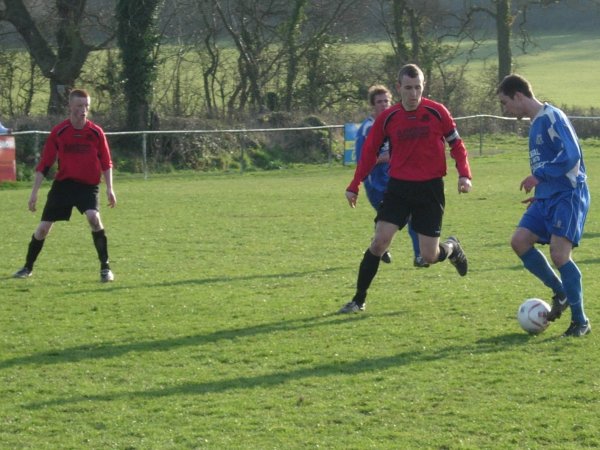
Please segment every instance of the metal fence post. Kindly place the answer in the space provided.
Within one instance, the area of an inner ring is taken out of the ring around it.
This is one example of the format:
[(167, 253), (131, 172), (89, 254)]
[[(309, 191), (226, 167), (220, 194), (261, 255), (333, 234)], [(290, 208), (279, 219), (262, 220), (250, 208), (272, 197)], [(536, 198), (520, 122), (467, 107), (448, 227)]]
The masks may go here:
[(143, 132), (142, 133), (142, 143), (143, 163), (144, 179), (146, 180), (148, 176), (147, 152), (147, 133)]
[(479, 125), (479, 155), (482, 156), (483, 150), (483, 133), (484, 131), (483, 116), (480, 116)]
[(240, 172), (244, 174), (245, 168), (245, 146), (246, 136), (244, 133), (240, 133), (239, 141), (240, 143), (240, 151), (241, 155), (240, 162)]
[(328, 127), (329, 148), (328, 157), (328, 165), (331, 166), (332, 164), (333, 146), (333, 142), (332, 129)]

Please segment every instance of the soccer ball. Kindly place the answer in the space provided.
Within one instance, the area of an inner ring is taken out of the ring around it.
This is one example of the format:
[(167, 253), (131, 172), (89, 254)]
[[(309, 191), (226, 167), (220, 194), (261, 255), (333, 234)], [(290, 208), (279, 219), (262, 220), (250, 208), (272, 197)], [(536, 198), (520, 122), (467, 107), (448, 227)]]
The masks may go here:
[(517, 317), (519, 323), (523, 330), (531, 334), (538, 334), (544, 331), (549, 326), (549, 322), (547, 321), (546, 317), (551, 308), (548, 303), (540, 299), (532, 298), (524, 301), (520, 306), (518, 310)]

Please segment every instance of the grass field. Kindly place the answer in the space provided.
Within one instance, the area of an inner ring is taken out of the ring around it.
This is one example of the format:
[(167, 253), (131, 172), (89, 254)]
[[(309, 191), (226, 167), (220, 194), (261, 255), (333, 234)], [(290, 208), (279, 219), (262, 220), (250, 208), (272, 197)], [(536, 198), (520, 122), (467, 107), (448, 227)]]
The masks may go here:
[[(549, 101), (559, 106), (586, 108), (597, 108), (600, 103), (600, 91), (592, 87), (597, 84), (597, 74), (600, 69), (600, 61), (597, 56), (600, 43), (600, 34), (547, 34), (533, 35), (533, 43), (525, 54), (514, 45), (513, 50), (514, 71), (523, 75), (532, 83), (537, 97), (545, 101)], [(483, 66), (483, 61), (497, 66), (497, 52), (495, 41), (489, 41), (478, 53), (478, 59), (470, 66), (469, 74), (476, 76)], [(576, 74), (576, 81), (567, 87), (561, 74), (566, 72)]]
[[(518, 185), (528, 171), (525, 151), (510, 151), (472, 159), (475, 189), (468, 196), (455, 194), (455, 171), (447, 178), (447, 209), (443, 233), (459, 235), (470, 260), (470, 273), (462, 279), (447, 262), (427, 269), (413, 269), (406, 231), (400, 233), (393, 245), (394, 263), (382, 266), (371, 290), (366, 313), (345, 316), (333, 314), (352, 296), (357, 267), (371, 234), (373, 213), (363, 196), (355, 210), (348, 207), (342, 193), (353, 172), (347, 167), (305, 167), (276, 172), (233, 174), (184, 174), (140, 179), (117, 177), (118, 208), (103, 208), (116, 281), (105, 285), (98, 283), (98, 267), (89, 231), (80, 216), (55, 226), (30, 280), (15, 280), (9, 277), (22, 264), (27, 242), (40, 217), (25, 211), (30, 185), (0, 190), (2, 256), (0, 264), (0, 449), (263, 449), (534, 448), (555, 449), (598, 448), (597, 412), (600, 396), (597, 332), (582, 339), (559, 339), (568, 324), (568, 315), (534, 338), (521, 331), (515, 318), (518, 305), (527, 297), (549, 298), (549, 291), (524, 271), (507, 243), (523, 208)], [(588, 316), (600, 327), (599, 278), (600, 212), (592, 207), (582, 245), (575, 253), (584, 277)], [(592, 195), (600, 190), (600, 145), (587, 145), (586, 154)]]

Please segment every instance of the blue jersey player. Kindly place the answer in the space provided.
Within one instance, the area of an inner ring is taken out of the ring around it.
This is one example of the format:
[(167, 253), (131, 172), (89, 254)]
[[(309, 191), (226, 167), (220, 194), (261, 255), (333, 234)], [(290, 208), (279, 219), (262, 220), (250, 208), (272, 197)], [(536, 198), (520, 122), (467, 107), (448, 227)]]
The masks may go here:
[[(377, 210), (382, 200), (389, 178), (388, 172), (389, 166), (389, 141), (386, 141), (379, 151), (377, 158), (377, 163), (367, 177), (363, 181), (367, 197), (372, 206)], [(368, 99), (369, 103), (372, 108), (372, 114), (364, 120), (358, 129), (355, 144), (356, 161), (360, 160), (363, 145), (370, 130), (377, 116), (391, 105), (392, 96), (390, 92), (385, 86), (379, 85), (373, 85), (368, 92)], [(420, 256), (418, 236), (411, 226), (409, 221), (408, 226), (408, 232), (411, 238), (414, 255), (414, 265), (417, 267), (428, 267), (429, 265)], [(381, 260), (387, 263), (391, 263), (391, 256), (388, 250), (382, 255)]]
[[(524, 201), (528, 206), (511, 240), (512, 247), (527, 269), (553, 291), (552, 308), (547, 317), (549, 321), (557, 320), (568, 306), (571, 311), (571, 323), (563, 336), (584, 336), (592, 330), (584, 311), (582, 276), (580, 270), (572, 259), (572, 249), (578, 245), (583, 233), (583, 229), (590, 202), (582, 151), (576, 133), (564, 112), (548, 103), (542, 103), (534, 96), (530, 83), (519, 75), (513, 74), (505, 77), (498, 86), (497, 93), (504, 112), (518, 118), (529, 117), (531, 121), (529, 136), (529, 152), (531, 172), (521, 183), (521, 189), (528, 193), (535, 189), (534, 196)], [(558, 270), (558, 274), (552, 269), (543, 253), (535, 247), (536, 243), (550, 245), (550, 253), (552, 261)]]

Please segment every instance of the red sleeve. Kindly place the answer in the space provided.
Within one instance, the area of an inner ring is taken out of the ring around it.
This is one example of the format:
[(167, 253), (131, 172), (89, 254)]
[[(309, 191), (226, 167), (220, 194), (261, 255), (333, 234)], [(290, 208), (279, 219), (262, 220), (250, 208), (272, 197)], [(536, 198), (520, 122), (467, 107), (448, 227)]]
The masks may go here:
[(377, 160), (377, 153), (383, 144), (385, 139), (383, 127), (385, 120), (382, 118), (387, 114), (380, 114), (378, 118), (375, 121), (368, 134), (363, 146), (360, 159), (358, 162), (353, 179), (346, 189), (348, 191), (358, 194), (359, 190), (359, 186), (363, 179), (367, 177), (375, 165)]
[(47, 175), (49, 169), (53, 166), (56, 161), (57, 156), (58, 152), (58, 143), (56, 140), (56, 134), (53, 130), (47, 139), (45, 143), (39, 163), (36, 167), (36, 171)]
[(113, 167), (113, 165), (109, 148), (105, 133), (103, 131), (100, 127), (98, 127), (100, 140), (99, 145), (99, 157), (102, 171), (105, 171)]
[(445, 114), (449, 129), (449, 131), (445, 132), (445, 138), (451, 149), (450, 154), (455, 161), (455, 165), (459, 175), (459, 177), (466, 177), (472, 179), (470, 167), (468, 160), (468, 153), (463, 141), (458, 132), (455, 121), (449, 111), (442, 105), (440, 105)]
[(450, 144), (451, 146), (451, 156), (455, 161), (457, 170), (460, 177), (466, 177), (472, 179), (470, 167), (468, 160), (468, 154), (465, 146), (462, 139), (458, 138)]

